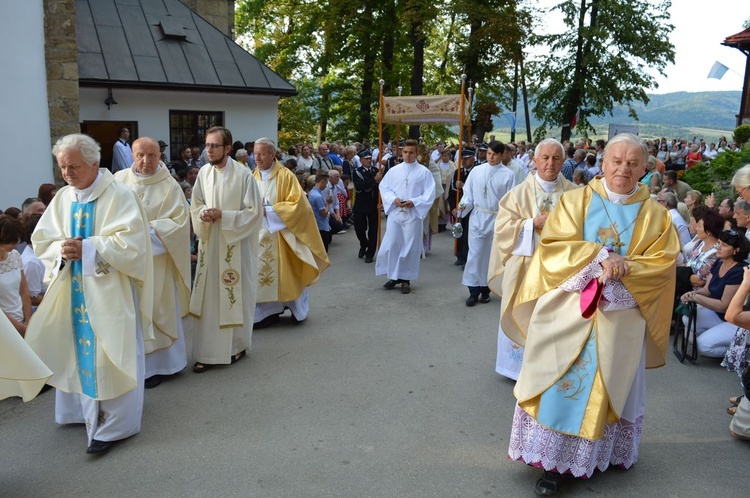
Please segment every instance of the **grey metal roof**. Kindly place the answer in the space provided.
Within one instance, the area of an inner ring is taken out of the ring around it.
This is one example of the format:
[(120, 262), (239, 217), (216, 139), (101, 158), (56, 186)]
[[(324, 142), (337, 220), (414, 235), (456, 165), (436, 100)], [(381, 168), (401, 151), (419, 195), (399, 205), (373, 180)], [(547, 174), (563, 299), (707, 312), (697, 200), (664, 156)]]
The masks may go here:
[(294, 86), (274, 72), (220, 31), (178, 0), (76, 0), (76, 33), (78, 48), (79, 82), (84, 86), (136, 87), (289, 95), (297, 94)]

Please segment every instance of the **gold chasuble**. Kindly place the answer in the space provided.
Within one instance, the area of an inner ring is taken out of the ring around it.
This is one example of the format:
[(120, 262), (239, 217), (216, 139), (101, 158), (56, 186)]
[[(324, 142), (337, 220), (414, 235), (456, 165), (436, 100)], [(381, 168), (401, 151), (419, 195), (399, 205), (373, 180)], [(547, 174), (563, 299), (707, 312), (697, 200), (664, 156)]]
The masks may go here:
[[(45, 281), (50, 281), (45, 297), (30, 321), (26, 336), (27, 342), (54, 374), (48, 383), (64, 392), (83, 394), (77, 363), (77, 345), (74, 339), (74, 320), (89, 321), (95, 337), (95, 348), (82, 347), (82, 355), (93, 354), (94, 372), (90, 372), (97, 387), (96, 400), (114, 399), (135, 388), (137, 383), (136, 330), (136, 303), (139, 309), (144, 340), (154, 340), (151, 318), (153, 308), (152, 259), (148, 220), (134, 192), (116, 180), (108, 170), (100, 169), (100, 175), (93, 185), (88, 203), (94, 203), (92, 216), (74, 217), (81, 224), (93, 222), (92, 235), (85, 238), (95, 248), (97, 260), (95, 273), (90, 275), (86, 270), (75, 275), (71, 274), (71, 262), (59, 271), (61, 260), (61, 242), (72, 235), (71, 208), (76, 201), (74, 188), (67, 186), (59, 190), (38, 223), (32, 238), (35, 253), (45, 266)], [(84, 290), (86, 310), (71, 310), (73, 284)]]
[(259, 233), (260, 249), (258, 276), (258, 303), (295, 301), (307, 286), (316, 282), (320, 275), (330, 264), (310, 204), (295, 175), (277, 161), (273, 165), (267, 178), (263, 179), (260, 169), (256, 168), (253, 173), (258, 184), (264, 206), (270, 206), (286, 227), (272, 233), (266, 223)]
[[(513, 320), (509, 304), (513, 302), (531, 260), (531, 256), (519, 256), (512, 254), (527, 221), (543, 214), (548, 214), (557, 203), (563, 192), (576, 189), (576, 185), (559, 175), (557, 184), (552, 192), (546, 193), (538, 183), (535, 175), (528, 175), (523, 182), (515, 187), (502, 198), (498, 206), (498, 213), (495, 221), (492, 251), (490, 257), (488, 276), (488, 285), (493, 292), (501, 297), (501, 326), (503, 331), (510, 339), (518, 344), (523, 344), (524, 337)], [(531, 234), (534, 242), (529, 246), (533, 249), (539, 244), (539, 234), (532, 226)]]
[[(538, 247), (532, 258), (522, 284), (511, 305), (513, 317), (525, 342), (524, 364), (514, 390), (519, 406), (544, 426), (560, 432), (593, 440), (602, 439), (605, 424), (618, 422), (640, 365), (644, 346), (646, 368), (664, 366), (667, 346), (675, 282), (675, 263), (679, 248), (679, 242), (668, 212), (651, 198), (647, 187), (643, 185), (620, 206), (610, 202), (601, 180), (597, 177), (586, 187), (569, 191), (562, 195), (546, 221)], [(631, 273), (622, 279), (622, 283), (634, 300), (635, 307), (603, 311), (601, 302), (590, 319), (583, 318), (580, 305), (581, 291), (569, 292), (559, 288), (595, 260), (604, 248), (612, 246), (629, 259)], [(616, 220), (600, 226), (605, 213)], [(615, 216), (631, 217), (629, 226)], [(576, 412), (577, 421), (570, 425), (570, 412)], [(627, 243), (619, 248), (621, 234)]]
[(189, 309), (191, 272), (190, 261), (190, 227), (189, 208), (182, 189), (173, 178), (164, 164), (160, 162), (160, 166), (152, 176), (137, 175), (130, 168), (116, 173), (115, 178), (129, 187), (136, 193), (145, 211), (151, 227), (166, 251), (154, 256), (154, 304), (153, 317), (155, 340), (145, 342), (145, 354), (167, 348), (178, 338), (177, 317), (176, 309), (178, 303), (181, 316), (187, 316)]

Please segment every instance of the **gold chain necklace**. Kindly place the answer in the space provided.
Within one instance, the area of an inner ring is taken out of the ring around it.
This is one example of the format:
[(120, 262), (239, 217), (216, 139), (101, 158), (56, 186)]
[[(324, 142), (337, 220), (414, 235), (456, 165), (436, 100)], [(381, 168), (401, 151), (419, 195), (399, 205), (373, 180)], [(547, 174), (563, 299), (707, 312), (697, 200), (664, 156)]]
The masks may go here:
[(618, 232), (616, 223), (612, 221), (602, 197), (597, 193), (597, 197), (598, 197), (610, 224), (611, 229), (614, 235), (612, 236), (613, 240), (613, 244), (612, 245), (619, 255), (620, 251), (620, 248), (626, 245), (620, 241), (620, 235), (627, 231), (634, 224), (637, 219), (637, 215), (630, 224), (628, 224), (625, 228)]

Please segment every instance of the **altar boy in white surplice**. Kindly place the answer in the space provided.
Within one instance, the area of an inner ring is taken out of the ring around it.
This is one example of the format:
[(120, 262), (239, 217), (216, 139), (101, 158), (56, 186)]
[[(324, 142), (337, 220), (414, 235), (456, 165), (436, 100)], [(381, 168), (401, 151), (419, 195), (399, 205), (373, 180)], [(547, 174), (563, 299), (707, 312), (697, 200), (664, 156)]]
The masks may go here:
[[(27, 330), (27, 342), (54, 374), (48, 383), (56, 388), (56, 421), (61, 424), (86, 423), (89, 444), (87, 454), (108, 452), (115, 442), (140, 432), (143, 405), (144, 357), (143, 339), (153, 339), (151, 320), (153, 303), (151, 246), (147, 219), (134, 192), (117, 181), (107, 169), (99, 169), (100, 146), (87, 135), (73, 134), (61, 138), (52, 149), (68, 185), (59, 191), (39, 221), (32, 238), (35, 253), (44, 264), (49, 287)], [(60, 271), (61, 260), (67, 263)]]
[(420, 258), (422, 250), (422, 234), (423, 222), (434, 202), (435, 184), (432, 174), (428, 168), (416, 162), (418, 143), (412, 139), (404, 141), (402, 154), (403, 162), (391, 168), (383, 178), (379, 187), (384, 210), (388, 218), (385, 235), (377, 255), (375, 275), (387, 275), (389, 279), (383, 287), (390, 290), (400, 283), (402, 294), (410, 293), (410, 282), (418, 277)]

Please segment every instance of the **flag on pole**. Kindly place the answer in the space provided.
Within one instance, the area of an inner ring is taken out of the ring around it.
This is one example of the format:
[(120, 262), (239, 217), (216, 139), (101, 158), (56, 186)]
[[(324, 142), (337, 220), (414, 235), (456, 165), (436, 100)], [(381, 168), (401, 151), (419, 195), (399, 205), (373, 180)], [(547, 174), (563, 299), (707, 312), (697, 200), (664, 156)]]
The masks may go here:
[(515, 132), (516, 130), (516, 112), (508, 112), (510, 113), (505, 113), (506, 118), (509, 120), (511, 127), (511, 132)]
[(580, 116), (580, 109), (581, 108), (577, 109), (576, 113), (571, 123), (571, 130), (573, 130), (579, 120)]
[(720, 80), (725, 74), (729, 68), (720, 62), (716, 61), (710, 70), (707, 78), (709, 79), (714, 78)]

